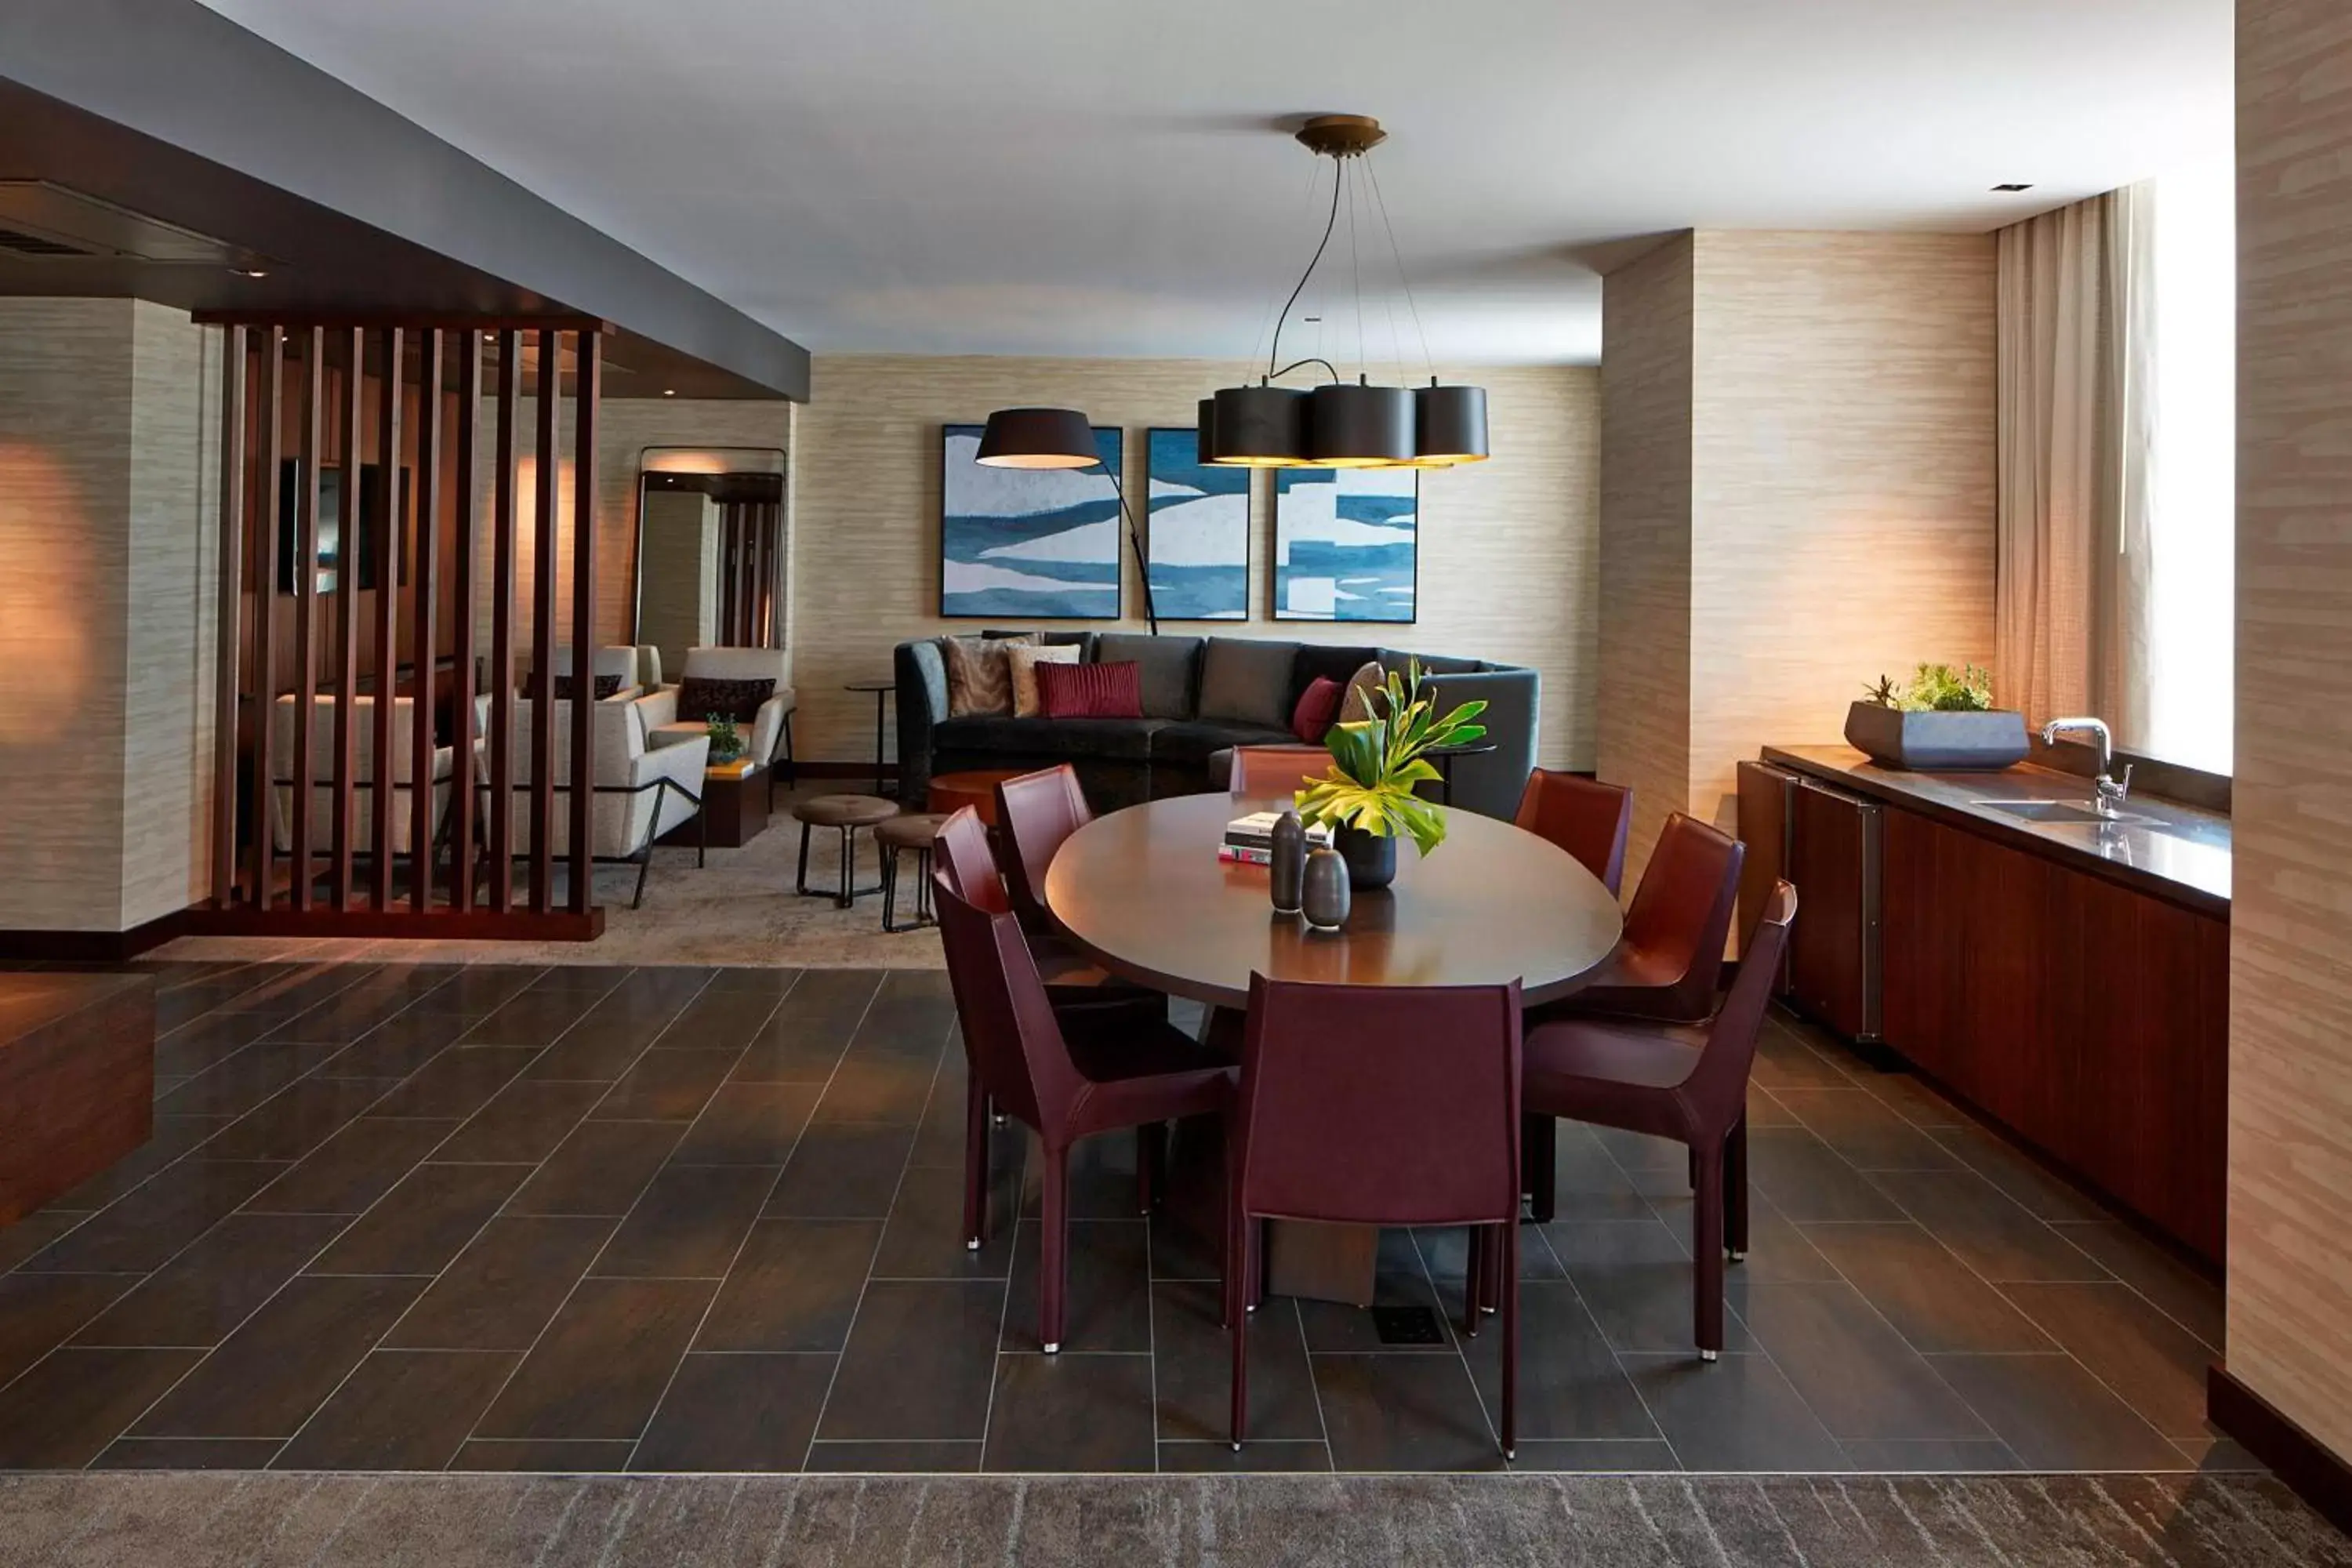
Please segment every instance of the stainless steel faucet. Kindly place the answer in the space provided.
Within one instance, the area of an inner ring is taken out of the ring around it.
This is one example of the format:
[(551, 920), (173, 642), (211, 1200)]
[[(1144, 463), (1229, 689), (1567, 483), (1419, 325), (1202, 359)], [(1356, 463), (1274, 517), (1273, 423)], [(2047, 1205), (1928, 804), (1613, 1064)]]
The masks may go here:
[(2095, 806), (2100, 816), (2112, 818), (2118, 816), (2118, 808), (2128, 796), (2133, 765), (2126, 763), (2120, 783), (2110, 776), (2113, 756), (2112, 734), (2106, 723), (2096, 717), (2082, 716), (2056, 718), (2045, 724), (2040, 735), (2045, 746), (2054, 744), (2058, 734), (2068, 731), (2086, 732), (2096, 738), (2098, 772), (2095, 783)]

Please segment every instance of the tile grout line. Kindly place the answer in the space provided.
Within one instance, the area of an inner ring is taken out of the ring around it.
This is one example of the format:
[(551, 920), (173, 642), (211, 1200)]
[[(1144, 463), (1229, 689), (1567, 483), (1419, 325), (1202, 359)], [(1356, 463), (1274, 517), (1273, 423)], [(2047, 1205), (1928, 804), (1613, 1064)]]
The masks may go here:
[[(1560, 1258), (1563, 1273), (1593, 1325), (1619, 1373), (1632, 1390), (1678, 1470), (1687, 1472), (1689, 1468), (1679, 1453), (1671, 1436), (1656, 1415), (1655, 1409), (1625, 1363), (1626, 1352), (1622, 1351), (1614, 1344), (1584, 1296), (1581, 1285), (1577, 1282), (1565, 1259)], [(1630, 1172), (1606, 1142), (1596, 1138), (1592, 1141), (1651, 1216), (1651, 1223), (1659, 1224), (1674, 1240), (1674, 1229), (1657, 1211), (1647, 1194), (1642, 1191)], [(1557, 1181), (1557, 1152), (1552, 1178)], [(1725, 1310), (1731, 1310), (1727, 1300)]]

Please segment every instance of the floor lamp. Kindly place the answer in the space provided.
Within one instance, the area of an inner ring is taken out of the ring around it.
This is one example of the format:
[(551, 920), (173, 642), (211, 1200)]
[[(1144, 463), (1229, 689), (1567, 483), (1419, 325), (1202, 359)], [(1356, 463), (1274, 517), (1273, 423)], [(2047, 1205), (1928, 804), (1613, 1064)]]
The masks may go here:
[[(974, 460), (984, 466), (1033, 469), (1083, 468), (1101, 462), (1089, 420), (1076, 410), (1036, 407), (999, 409), (989, 416)], [(1116, 468), (1103, 465), (1111, 480), (1141, 582), (1145, 610), (1151, 635), (1158, 635), (1156, 607), (1139, 529)]]

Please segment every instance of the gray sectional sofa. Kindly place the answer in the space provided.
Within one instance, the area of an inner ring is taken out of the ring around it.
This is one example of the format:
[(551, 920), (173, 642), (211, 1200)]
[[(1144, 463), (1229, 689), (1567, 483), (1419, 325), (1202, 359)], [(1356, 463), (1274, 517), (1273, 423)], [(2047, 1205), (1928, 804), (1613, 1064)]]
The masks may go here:
[(971, 715), (950, 719), (943, 638), (899, 643), (895, 651), (900, 799), (919, 810), (932, 775), (957, 771), (1040, 767), (1067, 761), (1076, 766), (1097, 810), (1223, 787), (1211, 758), (1234, 745), (1297, 743), (1288, 726), (1297, 700), (1318, 675), (1342, 682), (1369, 659), (1401, 671), (1414, 658), (1433, 679), (1441, 707), (1484, 698), (1491, 753), (1462, 756), (1452, 763), (1454, 804), (1502, 818), (1514, 814), (1536, 753), (1539, 681), (1537, 670), (1468, 658), (1364, 646), (1339, 647), (1268, 639), (1056, 631), (1041, 641), (1078, 645), (1087, 662), (1137, 661), (1141, 667), (1142, 720), (1061, 720)]

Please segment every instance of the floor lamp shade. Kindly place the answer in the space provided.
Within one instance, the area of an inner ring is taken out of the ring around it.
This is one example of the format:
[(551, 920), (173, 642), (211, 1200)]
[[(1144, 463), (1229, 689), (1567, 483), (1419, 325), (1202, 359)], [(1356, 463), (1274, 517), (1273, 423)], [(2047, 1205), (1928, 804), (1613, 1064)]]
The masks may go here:
[(1043, 469), (1085, 468), (1100, 461), (1092, 429), (1086, 415), (1072, 409), (1023, 407), (999, 410), (989, 415), (974, 459), (984, 466)]
[(1317, 387), (1310, 395), (1308, 461), (1317, 467), (1364, 467), (1410, 464), (1416, 457), (1414, 394), (1403, 388), (1336, 383)]

